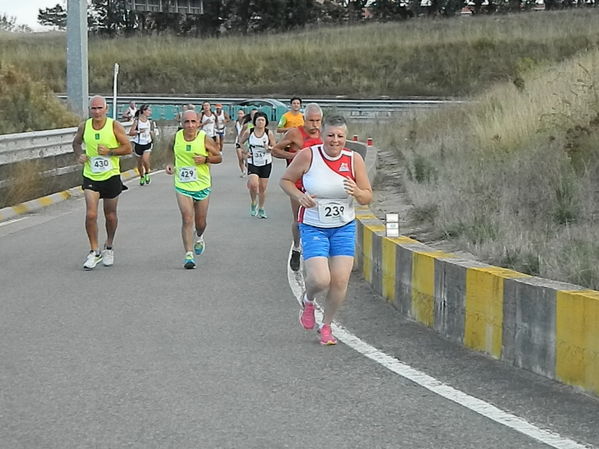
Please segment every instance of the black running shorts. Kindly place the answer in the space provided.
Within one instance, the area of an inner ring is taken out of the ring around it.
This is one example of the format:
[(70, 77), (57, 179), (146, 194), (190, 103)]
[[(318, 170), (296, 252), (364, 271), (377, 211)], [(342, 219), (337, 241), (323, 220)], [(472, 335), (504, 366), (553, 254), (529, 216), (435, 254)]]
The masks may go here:
[(152, 143), (144, 144), (142, 144), (134, 143), (134, 151), (136, 156), (142, 156), (145, 151), (151, 151), (152, 149)]
[(84, 176), (83, 178), (82, 189), (85, 190), (91, 190), (100, 193), (100, 198), (105, 199), (111, 199), (115, 198), (124, 190), (120, 175), (116, 175), (104, 181), (99, 181), (93, 180)]
[(248, 175), (256, 174), (260, 178), (269, 178), (271, 173), (272, 167), (272, 163), (269, 163), (263, 166), (257, 166), (248, 163), (247, 165), (248, 169), (247, 174), (248, 172)]

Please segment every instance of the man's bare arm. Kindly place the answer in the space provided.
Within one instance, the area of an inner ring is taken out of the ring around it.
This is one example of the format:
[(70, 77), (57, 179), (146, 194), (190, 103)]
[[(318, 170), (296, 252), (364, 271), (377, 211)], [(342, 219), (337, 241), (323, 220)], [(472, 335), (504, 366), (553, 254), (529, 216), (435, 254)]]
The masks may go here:
[(132, 152), (132, 148), (131, 143), (123, 126), (119, 122), (113, 121), (113, 131), (116, 138), (119, 144), (119, 147), (110, 150), (113, 156), (121, 156), (129, 154)]
[(205, 136), (205, 146), (208, 152), (208, 156), (204, 156), (204, 163), (218, 164), (222, 162), (222, 155), (220, 151), (220, 148), (212, 138)]
[(74, 152), (76, 160), (80, 163), (84, 163), (87, 158), (86, 157), (83, 152), (82, 146), (83, 140), (83, 135), (85, 127), (85, 121), (80, 124), (74, 137), (72, 145)]
[(301, 149), (303, 140), (299, 131), (297, 128), (293, 128), (288, 131), (278, 143), (273, 147), (272, 151), (272, 155), (277, 158), (286, 159), (293, 159), (294, 153), (284, 150), (289, 146), (294, 146)]

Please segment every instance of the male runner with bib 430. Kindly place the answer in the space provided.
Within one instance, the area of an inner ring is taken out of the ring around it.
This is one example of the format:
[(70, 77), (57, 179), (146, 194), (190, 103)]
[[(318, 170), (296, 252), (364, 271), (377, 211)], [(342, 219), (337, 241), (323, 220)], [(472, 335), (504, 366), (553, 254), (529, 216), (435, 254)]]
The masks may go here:
[[(77, 161), (84, 165), (83, 174), (83, 187), (86, 204), (86, 217), (85, 226), (91, 249), (83, 265), (84, 269), (92, 270), (101, 260), (106, 267), (114, 264), (114, 256), (112, 245), (118, 222), (117, 213), (118, 196), (124, 188), (120, 176), (120, 166), (119, 157), (131, 153), (131, 144), (122, 125), (106, 116), (107, 106), (105, 99), (100, 96), (94, 96), (90, 101), (90, 112), (91, 118), (81, 123), (74, 138), (72, 145)], [(100, 252), (98, 241), (98, 230), (97, 221), (99, 199), (103, 199), (103, 206), (107, 236), (104, 250)], [(81, 149), (84, 142), (85, 152)]]

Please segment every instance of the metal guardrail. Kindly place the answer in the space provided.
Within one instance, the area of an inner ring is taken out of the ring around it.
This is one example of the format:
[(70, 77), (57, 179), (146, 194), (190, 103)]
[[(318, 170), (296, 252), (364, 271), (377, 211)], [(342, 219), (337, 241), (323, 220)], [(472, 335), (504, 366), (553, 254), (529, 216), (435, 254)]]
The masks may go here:
[(67, 152), (66, 147), (72, 152), (71, 144), (77, 128), (67, 128), (43, 131), (20, 133), (0, 135), (0, 165), (35, 159), (42, 157), (56, 156)]
[[(0, 189), (5, 188), (10, 181), (7, 174), (13, 164), (29, 161), (46, 161), (47, 167), (39, 173), (39, 177), (57, 177), (81, 171), (81, 166), (66, 156), (73, 153), (72, 142), (78, 127), (51, 130), (0, 135)], [(132, 123), (123, 123), (127, 131)], [(124, 156), (125, 159), (131, 156)]]
[[(437, 107), (454, 104), (464, 103), (464, 100), (435, 98), (377, 99), (319, 98), (303, 98), (304, 103), (315, 102), (325, 109), (333, 108), (353, 119), (380, 119), (391, 118), (409, 110)], [(249, 110), (249, 108), (236, 105), (241, 101), (250, 100), (270, 100), (266, 98), (253, 97), (221, 97), (207, 96), (203, 97), (181, 96), (151, 96), (131, 95), (127, 96), (119, 96), (117, 102), (117, 117), (120, 117), (127, 108), (130, 101), (135, 101), (137, 105), (148, 103), (153, 109), (153, 118), (159, 120), (173, 120), (183, 105), (194, 104), (199, 108), (202, 102), (221, 103), (225, 112), (227, 112), (232, 118), (239, 109)], [(284, 111), (281, 107), (268, 107), (259, 108), (268, 114), (271, 120), (277, 120)], [(271, 98), (285, 104), (288, 104), (289, 98)], [(109, 96), (107, 96), (109, 103), (109, 116), (112, 116), (112, 106)], [(59, 95), (59, 98), (66, 99), (65, 95)]]
[[(11, 167), (25, 161), (43, 161), (39, 175), (44, 178), (57, 177), (68, 177), (81, 170), (79, 164), (74, 164), (69, 155), (72, 151), (72, 141), (77, 128), (65, 128), (45, 131), (0, 135), (0, 189), (6, 189), (10, 181)], [(316, 98), (304, 99), (305, 103), (316, 102), (325, 109), (334, 108), (354, 120), (386, 120), (404, 112), (418, 108), (428, 108), (463, 102), (458, 100), (444, 99), (389, 99), (361, 100), (341, 98), (315, 99)], [(161, 96), (120, 96), (117, 105), (125, 109), (131, 100), (139, 104), (148, 102), (154, 109), (153, 116), (154, 120), (173, 120), (184, 104), (195, 104), (199, 106), (203, 101), (218, 102), (223, 104), (223, 109), (237, 112), (239, 108), (248, 109), (252, 106), (239, 106), (238, 103), (249, 98), (227, 97), (183, 97)], [(264, 106), (260, 108), (270, 116), (272, 121), (278, 120), (278, 115), (286, 110), (279, 101), (273, 103), (272, 107)], [(130, 122), (124, 124), (126, 128), (130, 126)], [(233, 117), (235, 113), (229, 113)]]

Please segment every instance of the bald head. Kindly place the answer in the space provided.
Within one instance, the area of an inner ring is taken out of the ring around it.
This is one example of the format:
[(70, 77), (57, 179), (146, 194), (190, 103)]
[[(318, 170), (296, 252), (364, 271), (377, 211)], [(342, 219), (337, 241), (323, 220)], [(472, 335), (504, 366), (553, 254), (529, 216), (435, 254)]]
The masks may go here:
[(196, 111), (190, 110), (186, 110), (188, 111), (183, 112), (181, 120), (181, 125), (183, 129), (190, 130), (197, 129), (199, 125), (199, 115)]
[(91, 97), (89, 105), (91, 106), (89, 107), (98, 106), (107, 107), (107, 103), (105, 98), (104, 97), (99, 95), (94, 95), (96, 96)]
[(97, 123), (102, 123), (106, 119), (107, 109), (107, 104), (105, 98), (101, 96), (97, 95), (91, 98), (89, 103), (90, 117)]

